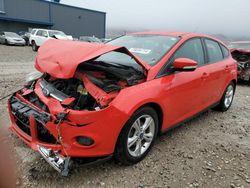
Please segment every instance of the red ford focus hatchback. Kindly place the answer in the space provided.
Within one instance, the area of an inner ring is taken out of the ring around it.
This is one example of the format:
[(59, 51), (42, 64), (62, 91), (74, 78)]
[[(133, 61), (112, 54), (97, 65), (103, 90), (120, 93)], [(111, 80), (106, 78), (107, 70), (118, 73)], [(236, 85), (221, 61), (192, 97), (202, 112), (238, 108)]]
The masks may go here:
[(146, 33), (136, 33), (115, 39), (106, 44), (98, 44), (57, 40), (49, 40), (39, 49), (35, 63), (35, 67), (39, 72), (28, 75), (26, 86), (12, 95), (9, 101), (9, 112), (11, 120), (10, 129), (34, 150), (39, 151), (44, 158), (58, 171), (64, 175), (68, 175), (68, 167), (73, 158), (78, 158), (103, 160), (112, 157), (124, 164), (135, 164), (144, 158), (152, 147), (157, 134), (164, 132), (206, 109), (213, 108), (223, 111), (228, 110), (232, 103), (236, 86), (237, 68), (236, 62), (232, 58), (229, 51), (222, 42), (209, 36), (190, 33), (148, 32)]

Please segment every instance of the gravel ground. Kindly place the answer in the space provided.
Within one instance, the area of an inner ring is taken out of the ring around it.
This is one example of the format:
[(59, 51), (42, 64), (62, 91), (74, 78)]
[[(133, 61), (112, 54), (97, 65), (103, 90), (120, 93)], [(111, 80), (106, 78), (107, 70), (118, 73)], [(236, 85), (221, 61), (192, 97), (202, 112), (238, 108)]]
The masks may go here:
[[(4, 142), (11, 147), (13, 154), (11, 158), (15, 159), (17, 168), (18, 176), (16, 184), (19, 187), (250, 187), (250, 87), (242, 84), (238, 86), (234, 102), (230, 110), (224, 113), (217, 112), (210, 110), (185, 124), (166, 133), (158, 138), (153, 149), (143, 161), (133, 166), (123, 166), (115, 164), (113, 160), (107, 162), (103, 164), (87, 167), (77, 167), (72, 170), (72, 176), (65, 178), (62, 177), (55, 171), (35, 152), (34, 152), (24, 144), (15, 136), (10, 134), (7, 128), (9, 121), (7, 113), (7, 99), (0, 101), (0, 127), (5, 136)], [(29, 47), (22, 47), (4, 46), (0, 45), (0, 98), (14, 91), (22, 85), (25, 74), (33, 70), (35, 54)]]

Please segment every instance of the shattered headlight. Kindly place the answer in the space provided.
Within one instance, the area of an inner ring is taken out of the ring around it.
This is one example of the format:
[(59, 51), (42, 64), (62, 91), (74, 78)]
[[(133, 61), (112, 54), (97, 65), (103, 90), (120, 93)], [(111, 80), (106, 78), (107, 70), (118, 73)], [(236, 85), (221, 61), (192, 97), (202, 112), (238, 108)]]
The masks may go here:
[(36, 71), (31, 73), (30, 73), (26, 75), (25, 82), (27, 85), (33, 84), (31, 83), (38, 79), (42, 77), (43, 75), (43, 73)]

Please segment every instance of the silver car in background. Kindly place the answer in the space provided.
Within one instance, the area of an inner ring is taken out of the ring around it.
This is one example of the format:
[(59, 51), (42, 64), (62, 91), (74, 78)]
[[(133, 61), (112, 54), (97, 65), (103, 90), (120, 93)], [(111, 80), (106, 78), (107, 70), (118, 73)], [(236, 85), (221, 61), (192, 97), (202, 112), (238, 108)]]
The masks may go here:
[(20, 45), (24, 46), (26, 42), (25, 41), (22, 37), (17, 34), (13, 32), (0, 32), (0, 42), (1, 44), (12, 45)]

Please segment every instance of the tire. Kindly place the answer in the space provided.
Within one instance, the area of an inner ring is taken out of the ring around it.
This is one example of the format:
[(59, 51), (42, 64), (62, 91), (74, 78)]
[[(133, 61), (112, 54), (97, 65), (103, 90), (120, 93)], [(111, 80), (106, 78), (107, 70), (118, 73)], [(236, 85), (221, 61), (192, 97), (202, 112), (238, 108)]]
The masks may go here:
[(7, 45), (9, 45), (7, 40), (5, 38), (5, 40), (4, 44)]
[(223, 95), (220, 101), (220, 103), (213, 109), (215, 110), (223, 112), (227, 111), (231, 106), (232, 104), (235, 92), (235, 85), (232, 81), (227, 87), (225, 90)]
[[(125, 165), (129, 165), (137, 163), (146, 157), (146, 156), (151, 149), (153, 145), (158, 132), (158, 117), (156, 111), (150, 107), (142, 107), (134, 113), (125, 125), (120, 134), (117, 142), (116, 149), (114, 155), (115, 160)], [(128, 145), (130, 141), (130, 146)]]
[(35, 41), (32, 41), (32, 49), (35, 53), (38, 49), (38, 47), (35, 42)]

